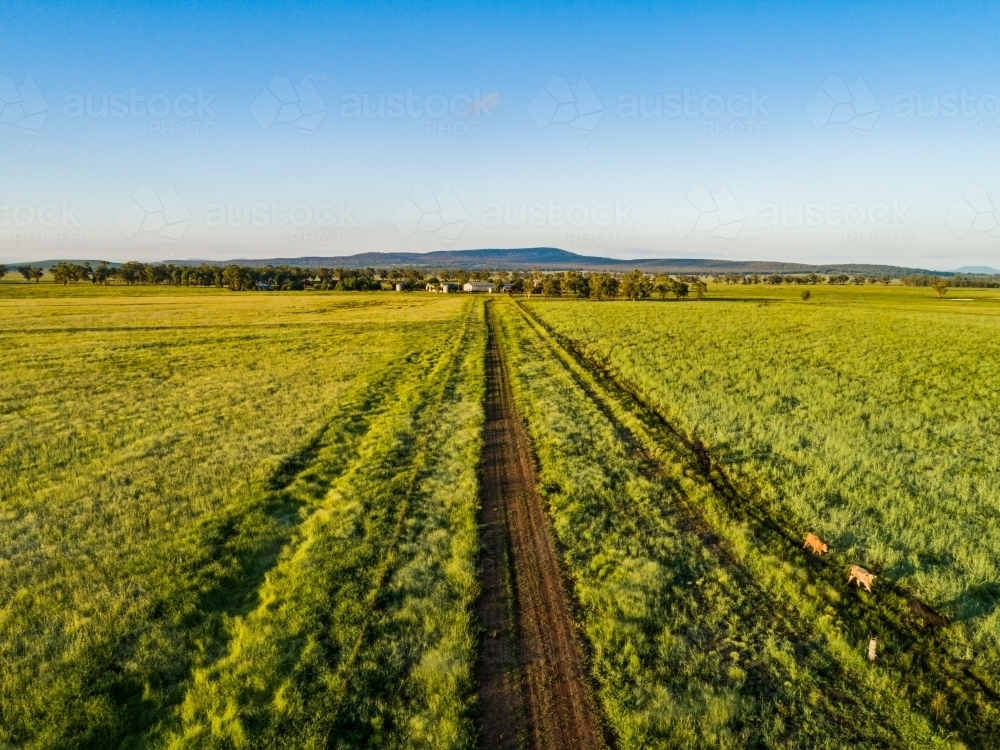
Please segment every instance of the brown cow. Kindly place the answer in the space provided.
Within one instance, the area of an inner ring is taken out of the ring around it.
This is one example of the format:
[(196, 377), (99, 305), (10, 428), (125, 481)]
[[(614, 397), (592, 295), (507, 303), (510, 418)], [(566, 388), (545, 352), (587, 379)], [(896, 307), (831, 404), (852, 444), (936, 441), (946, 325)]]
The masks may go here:
[(860, 566), (853, 565), (850, 570), (849, 584), (853, 581), (857, 581), (859, 588), (863, 586), (871, 594), (871, 585), (877, 576), (869, 572)]
[(920, 617), (931, 626), (940, 628), (947, 627), (948, 623), (948, 619), (935, 611), (927, 605), (917, 599), (913, 599), (910, 603), (910, 608), (912, 613)]
[(812, 554), (819, 555), (828, 552), (828, 545), (812, 532), (808, 532), (805, 538), (803, 548), (811, 550)]

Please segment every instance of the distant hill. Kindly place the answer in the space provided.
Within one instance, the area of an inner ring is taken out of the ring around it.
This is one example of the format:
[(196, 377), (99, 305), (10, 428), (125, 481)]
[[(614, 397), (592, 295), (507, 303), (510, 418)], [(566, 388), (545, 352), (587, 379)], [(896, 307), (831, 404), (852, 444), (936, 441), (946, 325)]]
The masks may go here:
[[(368, 268), (412, 267), (429, 269), (512, 270), (559, 270), (620, 271), (638, 269), (652, 273), (713, 274), (766, 274), (839, 273), (897, 277), (912, 274), (933, 274), (949, 276), (951, 272), (937, 272), (924, 269), (872, 264), (812, 264), (769, 261), (732, 261), (708, 259), (677, 259), (655, 258), (626, 260), (582, 255), (556, 248), (541, 248), (435, 251), (424, 253), (389, 253), (371, 252), (348, 256), (315, 256), (263, 259), (240, 259), (213, 262), (220, 265), (231, 263), (250, 266), (287, 265), (311, 268)], [(176, 265), (198, 265), (206, 261), (192, 260), (188, 261), (170, 261)]]
[(958, 269), (956, 269), (951, 273), (958, 274), (967, 274), (990, 275), (1000, 274), (1000, 270), (998, 270), (988, 266), (964, 266)]
[[(946, 276), (957, 274), (1000, 274), (998, 270), (983, 266), (969, 266), (949, 272), (876, 264), (813, 264), (770, 261), (735, 261), (708, 259), (645, 258), (628, 260), (582, 255), (557, 248), (541, 247), (537, 248), (434, 251), (425, 253), (371, 252), (347, 256), (314, 256), (262, 259), (236, 259), (221, 261), (198, 259), (162, 261), (178, 266), (219, 265), (235, 264), (256, 267), (271, 265), (285, 265), (309, 268), (397, 268), (489, 270), (530, 270), (534, 268), (545, 271), (579, 270), (620, 272), (635, 269), (651, 273), (693, 274), (710, 275), (731, 273), (738, 274), (836, 274), (840, 273), (898, 277), (913, 274), (928, 274)], [(100, 260), (53, 260), (4, 263), (12, 271), (21, 265), (34, 265), (47, 270), (60, 262), (100, 264)], [(117, 269), (122, 263), (108, 263)]]
[[(9, 271), (14, 271), (17, 267), (30, 265), (48, 270), (58, 264), (63, 262), (81, 265), (88, 262), (95, 267), (105, 261), (97, 260), (63, 259), (51, 259), (53, 260), (35, 261), (11, 262), (4, 262)], [(114, 268), (120, 267), (123, 264), (114, 262), (108, 262), (108, 265)]]

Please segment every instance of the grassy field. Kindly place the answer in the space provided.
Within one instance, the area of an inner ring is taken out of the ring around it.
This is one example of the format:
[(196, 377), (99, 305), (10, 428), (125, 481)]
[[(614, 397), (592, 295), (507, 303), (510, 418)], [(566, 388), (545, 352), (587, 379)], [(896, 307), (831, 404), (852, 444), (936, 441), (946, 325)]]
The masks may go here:
[(813, 530), (828, 542), (838, 565), (861, 564), (953, 619), (943, 644), (954, 658), (974, 662), (978, 674), (994, 684), (1000, 663), (1000, 486), (1000, 459), (993, 447), (1000, 429), (996, 392), (1000, 379), (1000, 296), (991, 291), (955, 290), (951, 295), (972, 300), (938, 300), (930, 290), (907, 288), (819, 288), (806, 304), (793, 289), (714, 287), (716, 298), (699, 302), (591, 303), (531, 301), (530, 308), (571, 346), (667, 418), (689, 437), (701, 439), (740, 493), (795, 536)]
[(583, 629), (592, 648), (592, 669), (607, 718), (622, 748), (781, 747), (950, 747), (949, 735), (914, 709), (886, 673), (870, 669), (830, 603), (839, 601), (836, 590), (813, 591), (816, 601), (800, 596), (802, 584), (797, 567), (755, 547), (752, 532), (728, 518), (677, 443), (663, 444), (593, 375), (563, 354), (545, 332), (508, 303), (499, 309), (520, 402), (535, 443), (555, 529), (564, 548), (569, 577), (574, 581)]
[[(445, 748), (470, 732), (463, 699), (469, 688), (472, 640), (468, 611), (474, 592), (475, 455), (481, 414), (482, 317), (468, 298), (328, 295), (238, 295), (208, 291), (83, 289), (76, 295), (51, 285), (3, 284), (0, 295), (0, 743), (15, 747), (121, 747), (176, 746), (318, 746), (335, 722), (406, 743), (409, 733), (434, 733)], [(395, 648), (416, 663), (396, 665), (407, 680), (370, 673), (368, 655)], [(354, 689), (360, 680), (393, 681), (392, 700), (372, 708)]]
[[(487, 318), (482, 296), (307, 292), (248, 294), (198, 288), (64, 286), (0, 282), (0, 748), (472, 748), (477, 738), (480, 463), (483, 443)], [(963, 289), (940, 301), (926, 288), (818, 286), (804, 303), (797, 288), (712, 285), (706, 300), (618, 302), (490, 298), (493, 337), (500, 344), (517, 410), (527, 430), (552, 529), (599, 722), (617, 748), (788, 747), (996, 747), (1000, 736), (1000, 554), (997, 475), (1000, 293)], [(914, 596), (950, 617), (950, 627), (934, 631), (909, 611)], [(878, 573), (872, 595), (845, 585), (852, 563)], [(800, 550), (805, 531), (817, 532), (832, 548), (821, 561)], [(871, 637), (879, 638), (875, 664), (864, 656)], [(518, 581), (507, 579), (505, 596), (516, 602)]]

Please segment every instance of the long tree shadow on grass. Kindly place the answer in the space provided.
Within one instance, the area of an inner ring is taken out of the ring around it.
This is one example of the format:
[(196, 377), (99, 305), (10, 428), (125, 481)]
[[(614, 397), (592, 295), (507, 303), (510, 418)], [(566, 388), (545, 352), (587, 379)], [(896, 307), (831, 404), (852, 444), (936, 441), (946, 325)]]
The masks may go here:
[[(79, 748), (142, 747), (154, 744), (158, 726), (162, 730), (172, 708), (183, 699), (191, 673), (226, 654), (231, 637), (226, 622), (257, 607), (259, 589), (301, 523), (308, 517), (307, 507), (322, 499), (356, 456), (355, 449), (394, 390), (389, 386), (397, 368), (387, 372), (339, 415), (322, 425), (298, 450), (283, 458), (273, 472), (241, 502), (204, 521), (181, 537), (163, 539), (159, 581), (141, 628), (130, 633), (107, 653), (93, 655), (86, 680), (88, 698), (109, 702), (107, 719), (96, 726), (85, 716), (69, 732)], [(398, 364), (409, 364), (413, 358), (407, 358)]]
[[(399, 555), (385, 572), (385, 580), (377, 582), (370, 602), (369, 621), (363, 624), (357, 646), (357, 662), (346, 665), (340, 690), (341, 697), (332, 713), (322, 748), (377, 746), (396, 729), (393, 714), (384, 712), (384, 706), (398, 702), (407, 685), (407, 679), (424, 651), (417, 645), (424, 636), (418, 631), (399, 633), (389, 614), (405, 602), (406, 594), (391, 586), (392, 576), (406, 563), (406, 556), (399, 549), (402, 539), (389, 540), (383, 552), (371, 560), (372, 568), (383, 555)], [(419, 507), (423, 497), (422, 483), (435, 474), (434, 462), (429, 460), (420, 470), (412, 470), (421, 452), (432, 454), (436, 447), (432, 431), (436, 403), (423, 403), (419, 415), (432, 414), (430, 419), (420, 418), (423, 428), (407, 438), (396, 458), (386, 464), (404, 468), (398, 472), (401, 477), (413, 473), (408, 489), (398, 493), (408, 508), (401, 527), (401, 536), (406, 537), (408, 523), (418, 528), (426, 512)], [(456, 355), (444, 376), (443, 386), (437, 397), (437, 404), (449, 402), (455, 398), (462, 358)], [(401, 648), (399, 644), (412, 640), (417, 642)], [(330, 628), (332, 621), (324, 621), (324, 627)]]

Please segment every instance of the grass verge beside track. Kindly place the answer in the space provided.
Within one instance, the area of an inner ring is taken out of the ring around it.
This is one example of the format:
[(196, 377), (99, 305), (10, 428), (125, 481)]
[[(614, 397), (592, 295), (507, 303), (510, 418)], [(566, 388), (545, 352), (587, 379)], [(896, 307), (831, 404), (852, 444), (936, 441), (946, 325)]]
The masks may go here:
[(540, 330), (510, 302), (497, 309), (512, 366), (514, 389), (539, 454), (542, 479), (580, 607), (580, 618), (593, 652), (593, 672), (600, 685), (599, 695), (621, 747), (798, 746), (926, 747), (951, 745), (944, 730), (910, 706), (888, 675), (864, 661), (863, 646), (843, 638), (835, 612), (825, 611), (823, 599), (794, 599), (802, 584), (797, 566), (755, 550), (751, 530), (716, 511), (711, 489), (682, 454), (649, 451), (639, 423), (610, 398), (595, 377), (563, 358)]

